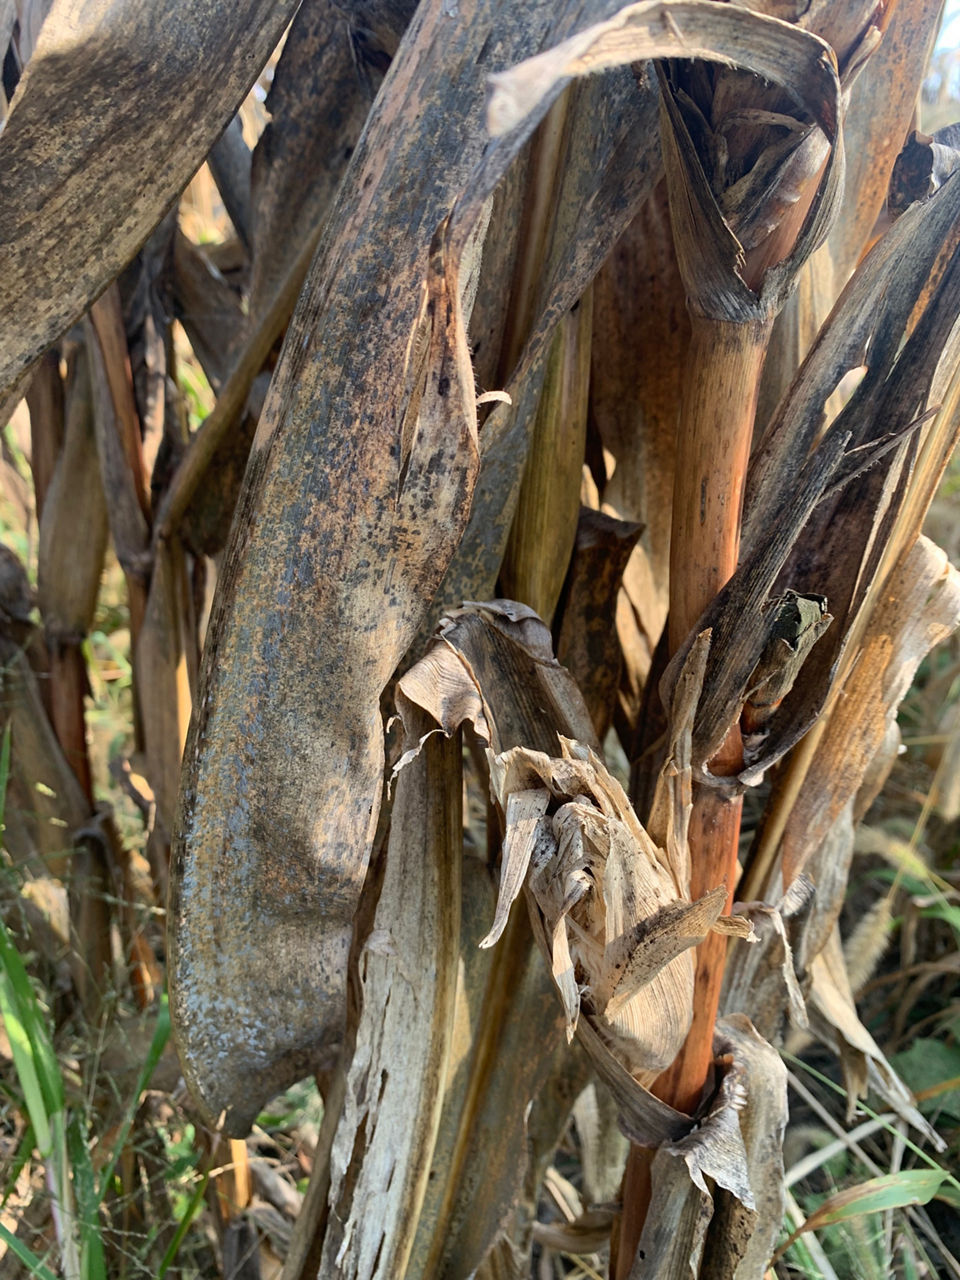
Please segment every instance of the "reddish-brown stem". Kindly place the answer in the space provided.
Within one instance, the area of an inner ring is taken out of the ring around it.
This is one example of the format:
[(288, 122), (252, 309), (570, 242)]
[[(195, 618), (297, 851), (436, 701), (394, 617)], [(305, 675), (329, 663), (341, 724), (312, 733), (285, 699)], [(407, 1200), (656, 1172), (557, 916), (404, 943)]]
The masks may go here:
[(757, 400), (759, 379), (771, 327), (768, 323), (736, 324), (693, 316), (689, 362), (690, 376), (684, 388), (678, 433), (671, 541), (669, 638), (671, 653), (680, 647), (706, 607), (735, 570), (739, 553), (741, 510)]
[[(681, 406), (672, 532), (669, 635), (671, 652), (677, 651), (711, 601), (735, 571), (739, 554), (742, 503), (760, 379), (771, 323), (736, 324), (693, 317), (690, 374)], [(721, 936), (712, 934), (697, 951), (693, 1023), (681, 1053), (662, 1081), (661, 1092), (672, 1104), (689, 1113), (695, 1109), (712, 1060), (712, 1040), (726, 947)], [(690, 827), (691, 898), (695, 900), (724, 882), (732, 899), (735, 878), (741, 805), (706, 787), (695, 787)], [(734, 727), (712, 767), (716, 773), (735, 773), (743, 762), (739, 731)]]
[(49, 643), (50, 663), (51, 710), (54, 730), (66, 758), (77, 777), (91, 806), (93, 802), (92, 781), (86, 741), (86, 727), (84, 709), (84, 699), (87, 689), (87, 676), (86, 665), (80, 645), (74, 642)]
[[(679, 426), (671, 546), (669, 638), (671, 653), (679, 649), (709, 604), (736, 569), (739, 552), (742, 502), (760, 379), (772, 322), (737, 324), (694, 316), (689, 360), (690, 376), (684, 389)], [(712, 1064), (712, 1043), (725, 959), (725, 938), (711, 934), (696, 952), (692, 1027), (675, 1063), (654, 1083), (654, 1093), (690, 1115), (697, 1107)], [(690, 824), (691, 900), (724, 883), (731, 901), (735, 884), (741, 801), (725, 799), (709, 787), (695, 786)], [(649, 1204), (651, 1151), (634, 1146), (628, 1159), (616, 1270), (618, 1280), (628, 1277)], [(736, 772), (742, 764), (742, 745), (735, 725), (710, 767), (719, 774)]]

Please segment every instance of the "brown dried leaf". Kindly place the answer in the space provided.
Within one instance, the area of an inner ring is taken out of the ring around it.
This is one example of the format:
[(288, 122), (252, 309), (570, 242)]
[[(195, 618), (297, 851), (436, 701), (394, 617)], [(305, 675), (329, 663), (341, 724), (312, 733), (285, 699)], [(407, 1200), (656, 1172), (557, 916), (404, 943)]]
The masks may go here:
[(644, 530), (624, 574), (623, 590), (617, 602), (617, 628), (625, 666), (620, 705), (627, 724), (634, 729), (640, 712), (640, 700), (654, 651), (666, 621), (669, 587), (670, 506), (662, 496), (673, 491), (678, 406), (687, 369), (686, 356), (690, 341), (690, 322), (675, 256), (665, 184), (661, 181), (613, 250), (594, 284), (594, 325), (590, 396), (591, 423), (615, 465), (600, 495), (602, 510), (622, 520), (641, 522)]
[(178, 543), (160, 545), (155, 557), (144, 619), (136, 644), (135, 659), (138, 700), (144, 740), (145, 770), (155, 797), (164, 840), (168, 839), (174, 825), (182, 751), (190, 718), (192, 702), (187, 651), (191, 642), (192, 603), (184, 551)]
[[(944, 553), (925, 538), (919, 539), (888, 582), (859, 648), (858, 659), (843, 687), (843, 695), (833, 709), (802, 790), (792, 810), (781, 840), (785, 883), (789, 883), (807, 865), (846, 806), (852, 802), (862, 784), (871, 760), (882, 748), (901, 702), (925, 653), (960, 625), (960, 575), (949, 563)], [(819, 903), (818, 915), (829, 912), (822, 937), (837, 917), (846, 877), (827, 901)]]
[(615, 519), (582, 506), (573, 554), (564, 593), (560, 631), (557, 642), (557, 656), (574, 678), (589, 708), (597, 737), (603, 741), (612, 720), (622, 658), (614, 614), (623, 572), (641, 533), (641, 525)]
[(51, 874), (67, 883), (76, 836), (90, 821), (90, 806), (79, 781), (63, 753), (47, 714), (35, 674), (21, 644), (11, 639), (6, 624), (0, 633), (1, 715), (11, 726), (11, 799), (7, 809), (7, 821), (20, 819), (20, 833), (27, 842), (16, 851), (24, 860), (39, 855)]
[[(40, 522), (38, 561), (38, 597), (48, 644), (85, 638), (93, 620), (108, 535), (107, 514), (93, 420), (89, 367), (84, 351), (75, 362), (73, 383), (68, 393), (64, 443), (53, 473), (44, 512)], [(83, 538), (77, 538), (77, 530), (83, 530)]]
[[(0, 388), (4, 388), (101, 293), (129, 260), (185, 184), (236, 109), (296, 8), (292, 0), (253, 0), (225, 9), (160, 0), (118, 4), (97, 0), (54, 0), (0, 136), (0, 239), (8, 249), (7, 266), (0, 278)], [(152, 159), (148, 173), (141, 161), (146, 154)]]
[(329, 211), (382, 79), (415, 7), (409, 0), (352, 0), (344, 5), (326, 0), (308, 0), (299, 7), (285, 40), (264, 107), (270, 117), (253, 153), (250, 179), (252, 212), (252, 266), (249, 313), (257, 317), (267, 307), (293, 265), (298, 250)]
[(214, 143), (207, 157), (207, 166), (240, 243), (241, 251), (249, 250), (251, 237), (251, 155), (244, 139), (242, 122), (238, 114), (229, 123), (221, 135)]
[(231, 352), (238, 342), (244, 323), (241, 299), (211, 262), (203, 249), (177, 230), (173, 242), (173, 286), (178, 315), (190, 341), (192, 349), (212, 387), (218, 392), (231, 371)]
[[(460, 309), (459, 263), (496, 181), (536, 121), (487, 150), (449, 236), (438, 232), (429, 264), (423, 250), (473, 173), (483, 151), (481, 51), (496, 28), (498, 61), (508, 62), (543, 41), (557, 15), (480, 6), (470, 22), (451, 27), (443, 2), (421, 7), (391, 70), (390, 87), (364, 133), (288, 338), (255, 441), (231, 550), (218, 588), (192, 740), (188, 743), (172, 898), (171, 993), (173, 1021), (188, 1078), (211, 1114), (242, 1130), (264, 1097), (337, 1053), (342, 1033), (345, 958), (379, 805), (383, 751), (379, 696), (410, 643), (462, 533), (477, 472), (475, 392)], [(418, 423), (402, 424), (414, 370), (406, 366), (423, 316), (430, 334)], [(250, 937), (270, 939), (252, 965)], [(426, 101), (443, 102), (440, 132)], [(421, 285), (429, 265), (427, 310), (420, 311)]]

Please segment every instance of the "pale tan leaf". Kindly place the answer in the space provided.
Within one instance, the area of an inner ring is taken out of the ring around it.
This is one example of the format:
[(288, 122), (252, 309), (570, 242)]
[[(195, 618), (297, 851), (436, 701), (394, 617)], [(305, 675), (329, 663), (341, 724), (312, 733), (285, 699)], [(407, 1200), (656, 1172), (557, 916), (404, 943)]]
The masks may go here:
[[(404, 1274), (430, 1172), (450, 1058), (458, 970), (462, 833), (459, 738), (431, 737), (420, 756), (398, 777), (384, 875), (374, 926), (388, 941), (365, 951), (360, 966), (362, 1008), (355, 1051), (348, 1074), (345, 1101), (331, 1152), (331, 1212), (320, 1271), (341, 1276), (390, 1277)], [(413, 735), (426, 731), (425, 715), (418, 713), (420, 724), (407, 726)]]
[[(664, 851), (658, 849), (639, 823), (620, 786), (593, 751), (561, 736), (559, 758), (518, 748), (491, 759), (491, 787), (506, 821), (506, 849), (517, 848), (516, 861), (503, 880), (515, 888), (521, 863), (529, 867), (529, 891), (542, 916), (542, 935), (565, 1009), (568, 1039), (576, 1029), (582, 1005), (602, 1038), (633, 1074), (656, 1072), (670, 1065), (689, 1028), (693, 995), (692, 948), (699, 944), (715, 925), (727, 899), (722, 886), (693, 904), (683, 900), (681, 885)], [(748, 922), (733, 925), (725, 921), (720, 929), (750, 936)], [(549, 822), (544, 815), (551, 796), (559, 805)], [(512, 834), (511, 815), (525, 825)], [(498, 921), (506, 914), (501, 904)]]
[(502, 852), (501, 881), (496, 913), (491, 930), (480, 943), (480, 947), (489, 947), (495, 944), (503, 932), (510, 907), (522, 889), (535, 846), (538, 826), (547, 809), (551, 796), (546, 788), (511, 793), (507, 801), (505, 818), (507, 831)]
[(865, 1096), (869, 1085), (906, 1121), (922, 1134), (938, 1150), (945, 1149), (945, 1143), (918, 1110), (909, 1091), (899, 1078), (872, 1036), (859, 1019), (848, 979), (838, 928), (834, 927), (826, 943), (811, 965), (812, 984), (808, 1000), (811, 1028), (818, 1036), (837, 1050), (843, 1069), (848, 1095), (848, 1119), (854, 1114), (858, 1098)]
[(617, 1125), (617, 1108), (610, 1092), (598, 1080), (589, 1084), (574, 1104), (573, 1114), (577, 1132), (583, 1175), (583, 1194), (587, 1204), (598, 1204), (615, 1198), (621, 1182), (628, 1148), (627, 1142)]
[(501, 569), (502, 593), (529, 604), (549, 626), (561, 593), (575, 539), (585, 441), (590, 367), (590, 334), (592, 318), (592, 290), (588, 289), (575, 309), (561, 320), (547, 359), (542, 391), (530, 434), (530, 453), (520, 488), (514, 520)]
[(807, 1027), (807, 1014), (796, 967), (802, 961), (795, 953), (795, 943), (801, 952), (804, 947), (803, 933), (810, 920), (815, 890), (810, 880), (801, 874), (794, 881), (777, 907), (762, 903), (740, 903), (737, 908), (750, 923), (758, 940), (756, 947), (738, 949), (732, 955), (725, 971), (720, 1007), (723, 1013), (743, 1012), (748, 1014), (760, 1033), (773, 1043), (780, 1043), (787, 1016), (794, 1027)]
[(264, 106), (270, 116), (253, 153), (250, 179), (252, 212), (250, 314), (257, 317), (269, 304), (288, 273), (300, 248), (327, 214), (357, 142), (380, 83), (415, 7), (409, 0), (354, 0), (344, 5), (322, 0), (307, 0), (299, 8), (287, 34)]

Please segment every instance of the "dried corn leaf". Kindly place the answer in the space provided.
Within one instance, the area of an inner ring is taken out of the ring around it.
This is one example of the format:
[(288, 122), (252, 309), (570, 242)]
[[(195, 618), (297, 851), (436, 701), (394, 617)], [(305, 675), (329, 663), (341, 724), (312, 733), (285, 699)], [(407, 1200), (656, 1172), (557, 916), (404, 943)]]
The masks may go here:
[[(788, 884), (801, 869), (807, 868), (818, 887), (821, 876), (817, 852), (844, 811), (848, 809), (849, 853), (838, 861), (848, 866), (852, 850), (852, 804), (874, 757), (883, 748), (901, 702), (923, 658), (932, 647), (960, 626), (960, 575), (948, 562), (945, 553), (922, 536), (888, 580), (860, 645), (857, 660), (843, 687), (843, 694), (832, 711), (802, 789), (793, 806), (781, 839), (784, 881)], [(831, 881), (832, 890), (818, 906), (819, 930), (824, 938), (838, 915), (846, 878)], [(836, 847), (830, 862), (838, 862)]]
[(113, 287), (84, 322), (87, 355), (90, 365), (97, 442), (103, 488), (108, 498), (108, 515), (117, 556), (127, 575), (145, 582), (149, 574), (150, 560), (146, 489), (141, 450), (140, 424), (134, 398), (126, 342), (117, 290)]
[(583, 1195), (585, 1203), (595, 1205), (615, 1200), (622, 1178), (629, 1144), (618, 1128), (616, 1105), (609, 1091), (596, 1081), (592, 1081), (574, 1103), (573, 1114), (577, 1133), (583, 1178)]
[(541, 913), (553, 972), (565, 1010), (568, 1040), (576, 1028), (582, 1005), (594, 1017), (598, 1033), (634, 1075), (650, 1073), (650, 1080), (673, 1061), (688, 1031), (693, 999), (693, 959), (690, 949), (699, 944), (719, 920), (727, 895), (723, 886), (692, 905), (683, 900), (683, 889), (664, 851), (657, 847), (638, 821), (622, 788), (590, 749), (561, 736), (559, 758), (519, 748), (491, 757), (491, 789), (505, 817), (506, 830), (500, 898), (493, 928), (482, 945), (493, 945), (502, 930), (512, 901), (529, 870), (529, 891)]
[[(348, 1072), (345, 1102), (332, 1151), (330, 1213), (320, 1269), (323, 1274), (388, 1278), (405, 1274), (430, 1171), (448, 1069), (458, 971), (462, 842), (460, 740), (433, 735), (397, 780), (383, 885), (374, 923), (360, 960), (360, 1014), (355, 1052)], [(406, 723), (407, 733), (420, 737), (427, 724)], [(427, 718), (407, 704), (419, 722)]]
[(779, 1143), (787, 1120), (786, 1073), (778, 1054), (762, 1040), (746, 1017), (738, 1013), (719, 1022), (714, 1047), (724, 1070), (717, 1096), (700, 1125), (678, 1140), (661, 1146), (652, 1162), (652, 1199), (629, 1280), (685, 1275), (750, 1280), (760, 1275), (772, 1251), (782, 1220), (782, 1162)]
[(234, 116), (218, 139), (213, 144), (207, 158), (209, 170), (237, 236), (243, 248), (249, 250), (251, 239), (251, 154), (243, 136), (243, 125), (239, 116)]
[(154, 490), (166, 483), (173, 456), (178, 457), (187, 437), (186, 415), (180, 416), (180, 397), (172, 393), (167, 381), (176, 377), (172, 354), (168, 351), (170, 317), (175, 311), (172, 281), (177, 212), (174, 208), (165, 216), (118, 280), (118, 286), (136, 406), (142, 440), (143, 466)]
[[(487, 152), (454, 233), (435, 238), (425, 315), (429, 330), (424, 388), (412, 387), (405, 361), (418, 328), (426, 245), (480, 159), (483, 86), (477, 56), (497, 27), (496, 62), (508, 62), (544, 38), (554, 14), (503, 12), (492, 3), (452, 29), (440, 0), (418, 10), (359, 146), (271, 389), (245, 481), (243, 538), (234, 544), (219, 585), (185, 777), (172, 902), (171, 990), (174, 1024), (189, 1081), (211, 1114), (242, 1130), (266, 1095), (338, 1053), (344, 1008), (344, 967), (355, 907), (377, 816), (383, 755), (379, 695), (413, 637), (463, 529), (477, 472), (475, 394), (459, 303), (458, 263), (492, 187), (536, 121)], [(421, 395), (419, 419), (404, 432), (397, 410), (414, 389)], [(249, 957), (250, 936), (271, 938), (258, 966)], [(424, 99), (444, 103), (441, 132)], [(270, 511), (270, 524), (259, 524), (256, 511)]]
[(197, 488), (179, 526), (179, 533), (184, 543), (195, 555), (216, 556), (223, 551), (227, 543), (249, 453), (269, 387), (271, 375), (264, 372), (253, 382), (245, 408), (238, 421), (213, 454), (204, 483)]
[(218, 392), (231, 371), (231, 354), (238, 343), (245, 322), (240, 297), (211, 262), (201, 247), (196, 245), (178, 230), (173, 239), (173, 287), (177, 314), (191, 343), (191, 347), (212, 387)]
[(868, 1087), (881, 1096), (900, 1117), (917, 1130), (939, 1151), (947, 1145), (918, 1110), (912, 1095), (897, 1075), (872, 1036), (859, 1019), (848, 979), (839, 932), (835, 925), (820, 953), (811, 964), (811, 987), (808, 999), (811, 1030), (836, 1051), (840, 1060), (848, 1093), (848, 1120), (853, 1118), (858, 1098), (866, 1096)]
[(26, 391), (26, 399), (30, 414), (30, 467), (33, 479), (37, 517), (42, 517), (46, 494), (62, 444), (64, 425), (64, 390), (60, 372), (59, 352), (48, 351), (34, 370)]
[(67, 881), (73, 843), (76, 834), (90, 819), (90, 808), (79, 781), (64, 755), (48, 718), (35, 675), (22, 648), (4, 635), (0, 637), (3, 713), (12, 728), (12, 753), (10, 810), (16, 809), (31, 847), (20, 851), (26, 856), (39, 855), (52, 875)]
[(192, 609), (185, 554), (178, 542), (160, 544), (155, 558), (143, 624), (137, 639), (135, 654), (138, 703), (143, 732), (146, 773), (155, 796), (162, 840), (168, 840), (174, 823), (182, 751), (189, 722), (192, 702), (187, 657)]
[(775, 907), (765, 903), (738, 904), (737, 912), (747, 916), (758, 939), (757, 946), (738, 949), (730, 958), (725, 971), (720, 1007), (723, 1014), (748, 1013), (759, 1034), (776, 1045), (782, 1041), (787, 1020), (795, 1028), (806, 1028), (808, 1021), (801, 983), (806, 952), (805, 933), (811, 914), (815, 892), (812, 882), (803, 874), (792, 882), (782, 900)]
[(614, 466), (600, 495), (602, 510), (625, 521), (638, 521), (645, 527), (624, 574), (623, 590), (617, 601), (617, 628), (625, 665), (621, 704), (627, 724), (634, 729), (639, 715), (642, 691), (668, 611), (671, 507), (661, 499), (673, 491), (675, 444), (680, 397), (686, 371), (685, 359), (690, 340), (690, 323), (675, 256), (665, 184), (661, 182), (615, 247), (594, 284), (594, 333), (590, 396), (591, 422)]
[[(102, 0), (54, 0), (0, 136), (0, 239), (8, 248), (7, 268), (0, 279), (0, 315), (2, 322), (0, 388), (6, 389), (21, 371), (87, 307), (126, 264), (187, 181), (244, 96), (296, 8), (292, 0), (253, 0), (224, 10), (159, 0), (109, 5)], [(151, 174), (145, 175), (142, 156), (151, 156)]]
[[(85, 353), (81, 351), (74, 367), (74, 379), (68, 393), (64, 443), (51, 479), (46, 508), (40, 522), (38, 558), (38, 601), (43, 619), (48, 646), (66, 642), (78, 643), (87, 633), (93, 620), (108, 535), (107, 512), (94, 429), (89, 368)], [(77, 530), (83, 530), (83, 538), (77, 538)]]
[(561, 591), (575, 540), (586, 431), (587, 399), (590, 370), (592, 292), (589, 288), (575, 308), (560, 321), (547, 361), (542, 391), (530, 434), (528, 460), (521, 484), (514, 520), (501, 571), (503, 594), (528, 604), (550, 625)]
[(582, 507), (562, 605), (562, 619), (557, 644), (557, 658), (571, 673), (587, 702), (598, 740), (603, 741), (612, 720), (621, 672), (622, 658), (615, 616), (622, 575), (643, 527)]
[(360, 135), (378, 87), (415, 7), (411, 0), (354, 0), (338, 5), (329, 0), (306, 0), (299, 8), (287, 34), (265, 104), (269, 119), (253, 153), (250, 180), (252, 211), (252, 268), (249, 301), (250, 316), (260, 316), (281, 287), (300, 249), (327, 214)]
[(0, 622), (8, 639), (15, 641), (23, 638), (30, 626), (33, 595), (25, 569), (16, 554), (5, 545), (0, 543)]
[(609, 1242), (614, 1215), (609, 1209), (592, 1209), (581, 1214), (571, 1222), (534, 1223), (533, 1239), (544, 1249), (567, 1254), (584, 1255), (602, 1251)]
[(697, 636), (684, 663), (672, 692), (663, 758), (650, 806), (648, 828), (654, 841), (664, 849), (681, 885), (687, 887), (690, 879), (690, 853), (688, 845), (688, 831), (692, 808), (693, 734), (696, 713), (703, 690), (703, 682), (712, 636), (711, 631), (704, 631)]
[(40, 521), (38, 560), (38, 602), (43, 620), (44, 637), (49, 663), (48, 692), (51, 718), (57, 737), (91, 804), (93, 792), (86, 738), (85, 699), (88, 689), (86, 661), (81, 647), (91, 626), (99, 590), (108, 533), (108, 519), (94, 425), (88, 360), (82, 348), (75, 360), (68, 394), (65, 436), (51, 479)]

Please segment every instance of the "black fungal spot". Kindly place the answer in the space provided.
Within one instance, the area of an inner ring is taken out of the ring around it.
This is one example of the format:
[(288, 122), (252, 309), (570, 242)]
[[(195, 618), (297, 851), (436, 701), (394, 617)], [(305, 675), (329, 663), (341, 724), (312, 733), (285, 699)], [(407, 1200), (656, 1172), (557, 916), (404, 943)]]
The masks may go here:
[(437, 388), (437, 393), (440, 398), (446, 397), (450, 388), (450, 379), (446, 376), (442, 376), (438, 379)]

